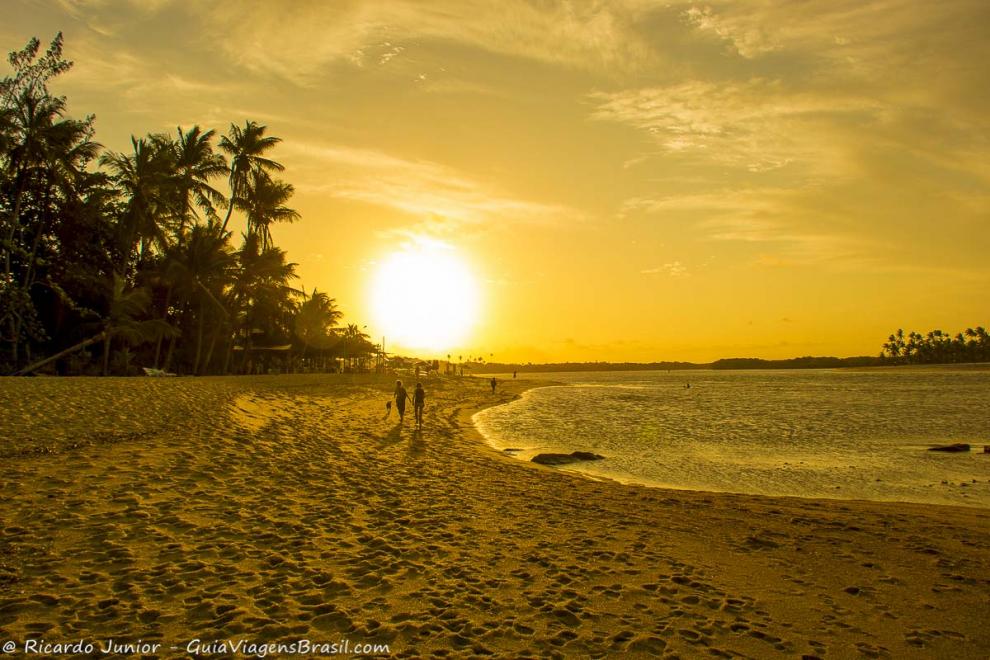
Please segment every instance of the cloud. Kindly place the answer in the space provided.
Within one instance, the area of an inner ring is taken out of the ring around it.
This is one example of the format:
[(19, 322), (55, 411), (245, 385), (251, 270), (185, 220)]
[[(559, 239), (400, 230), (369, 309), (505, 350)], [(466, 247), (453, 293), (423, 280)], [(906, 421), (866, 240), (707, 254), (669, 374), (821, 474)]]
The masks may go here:
[(71, 17), (80, 21), (93, 31), (104, 37), (110, 37), (119, 33), (124, 25), (135, 16), (152, 16), (176, 0), (124, 0), (120, 1), (108, 0), (56, 0), (56, 4)]
[(641, 270), (640, 273), (647, 275), (656, 275), (665, 274), (674, 279), (679, 279), (691, 276), (687, 267), (679, 261), (674, 261), (657, 267)]
[[(752, 263), (761, 266), (778, 266), (818, 265), (847, 268), (879, 263), (885, 254), (880, 243), (848, 229), (845, 217), (814, 206), (806, 191), (766, 188), (761, 189), (731, 189), (708, 193), (670, 196), (661, 198), (636, 198), (625, 201), (624, 210), (627, 214), (635, 212), (690, 218), (696, 230), (709, 240), (735, 242), (751, 245), (763, 251)], [(686, 274), (686, 269), (678, 262), (664, 265), (671, 276)]]
[[(678, 13), (695, 38), (683, 71), (653, 86), (601, 90), (590, 95), (593, 119), (622, 123), (642, 130), (668, 159), (736, 168), (755, 173), (782, 170), (805, 177), (870, 176), (873, 172), (857, 170), (861, 153), (894, 150), (928, 161), (928, 165), (990, 180), (986, 151), (990, 129), (990, 99), (985, 92), (990, 46), (983, 27), (990, 22), (990, 5), (980, 0), (961, 0), (949, 3), (920, 3), (909, 0), (839, 0), (820, 4), (764, 0), (742, 3), (716, 1), (703, 4), (682, 2)], [(713, 38), (727, 44), (727, 54), (719, 58), (700, 57), (702, 41)]]
[(740, 21), (734, 21), (718, 14), (709, 6), (703, 7), (693, 6), (683, 11), (683, 15), (691, 25), (701, 32), (708, 32), (730, 43), (736, 52), (744, 57), (752, 57), (775, 50), (780, 47), (765, 30), (764, 24), (747, 24)]
[[(286, 152), (300, 160), (303, 167), (296, 169), (303, 181), (296, 187), (301, 191), (328, 193), (336, 198), (358, 201), (396, 210), (419, 218), (424, 228), (435, 234), (447, 234), (467, 227), (496, 222), (501, 226), (522, 223), (548, 224), (567, 218), (571, 220), (580, 219), (581, 214), (564, 206), (519, 199), (499, 190), (496, 186), (476, 181), (446, 166), (431, 161), (403, 159), (380, 151), (342, 146), (317, 146), (288, 143), (283, 146)], [(329, 176), (334, 183), (324, 183)]]
[(213, 104), (216, 99), (228, 99), (243, 88), (240, 83), (216, 77), (208, 78), (203, 71), (180, 72), (179, 67), (167, 66), (149, 56), (123, 46), (108, 50), (104, 39), (84, 35), (73, 39), (67, 45), (67, 52), (74, 65), (57, 83), (71, 90), (76, 89), (91, 93), (95, 91), (112, 96), (115, 104), (124, 106), (129, 111), (145, 112), (158, 111), (164, 107), (175, 107), (176, 103), (199, 108)]
[(753, 172), (772, 170), (795, 164), (816, 172), (834, 172), (841, 168), (842, 153), (836, 148), (834, 136), (815, 129), (828, 124), (834, 134), (837, 125), (876, 122), (884, 106), (869, 99), (838, 95), (827, 96), (788, 90), (777, 81), (753, 79), (745, 82), (716, 84), (702, 81), (691, 81), (668, 86), (593, 93), (589, 97), (596, 106), (590, 116), (597, 120), (623, 123), (645, 131), (666, 154), (737, 167)]
[(960, 36), (967, 35), (978, 37), (990, 16), (987, 4), (981, 0), (959, 0), (943, 3), (920, 3), (913, 0), (833, 0), (823, 3), (803, 3), (763, 0), (744, 3), (717, 0), (700, 6), (690, 1), (682, 12), (683, 19), (700, 34), (714, 37), (726, 43), (730, 51), (744, 58), (753, 59), (770, 54), (807, 53), (838, 68), (838, 75), (872, 75), (883, 69), (896, 69), (908, 64), (927, 66), (918, 59), (918, 46), (923, 44), (928, 59), (938, 59), (958, 49)]
[(290, 6), (263, 0), (226, 0), (208, 3), (188, 1), (190, 9), (202, 17), (205, 30), (215, 29), (214, 36), (230, 58), (252, 70), (272, 73), (304, 84), (329, 66), (341, 62), (360, 66), (381, 65), (410, 54), (414, 47), (428, 41), (458, 44), (500, 55), (589, 70), (628, 69), (652, 58), (653, 49), (634, 31), (637, 3), (579, 3), (561, 2), (533, 3), (520, 0), (497, 2), (453, 0), (425, 3), (412, 0), (389, 0), (371, 3), (354, 0), (329, 3), (314, 0), (295, 2)]

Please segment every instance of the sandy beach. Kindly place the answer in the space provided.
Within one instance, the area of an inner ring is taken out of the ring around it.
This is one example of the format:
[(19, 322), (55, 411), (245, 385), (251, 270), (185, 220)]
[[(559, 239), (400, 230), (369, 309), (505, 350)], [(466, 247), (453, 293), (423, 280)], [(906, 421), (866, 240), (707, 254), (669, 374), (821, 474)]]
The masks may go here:
[(653, 489), (602, 482), (511, 459), (486, 446), (469, 416), (487, 405), (507, 402), (535, 382), (505, 382), (494, 396), (481, 378), (427, 382), (428, 403), (423, 434), (384, 415), (392, 380), (341, 376), (273, 376), (193, 379), (0, 379), (0, 641), (61, 643), (108, 640), (161, 645), (146, 656), (232, 656), (213, 642), (288, 642), (386, 644), (394, 657), (651, 657), (987, 658), (990, 654), (990, 511), (969, 508), (774, 498)]

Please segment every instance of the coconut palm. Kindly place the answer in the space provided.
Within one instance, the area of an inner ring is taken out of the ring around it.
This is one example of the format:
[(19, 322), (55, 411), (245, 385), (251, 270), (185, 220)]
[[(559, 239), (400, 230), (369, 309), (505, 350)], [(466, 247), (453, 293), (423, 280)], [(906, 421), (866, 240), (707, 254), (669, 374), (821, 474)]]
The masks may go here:
[(177, 206), (176, 210), (179, 220), (177, 231), (177, 237), (181, 242), (187, 222), (195, 224), (197, 216), (196, 209), (199, 208), (205, 216), (207, 221), (220, 223), (215, 208), (226, 205), (226, 200), (223, 194), (210, 185), (210, 181), (222, 176), (228, 172), (227, 162), (222, 155), (214, 152), (212, 142), (216, 133), (213, 129), (205, 132), (197, 125), (184, 132), (181, 127), (177, 127), (177, 140), (168, 142), (175, 151), (175, 187)]
[(301, 303), (294, 321), (295, 334), (303, 344), (304, 348), (311, 347), (319, 349), (327, 347), (333, 330), (342, 316), (342, 312), (337, 308), (335, 300), (323, 292), (319, 292), (314, 288), (312, 295)]
[[(228, 311), (221, 301), (227, 288), (233, 283), (236, 261), (226, 236), (216, 225), (193, 225), (186, 241), (173, 247), (167, 254), (166, 279), (178, 302), (179, 314), (189, 321), (194, 321), (195, 345), (191, 368), (192, 373), (201, 373), (208, 368), (213, 349), (223, 325), (228, 320)], [(204, 360), (203, 351), (207, 324), (211, 319), (214, 324), (213, 337)], [(169, 368), (171, 355), (171, 349), (165, 363)]]
[(355, 358), (359, 359), (376, 351), (376, 346), (370, 341), (370, 337), (356, 324), (348, 324), (342, 333), (341, 346), (344, 354), (348, 359), (350, 366), (353, 367), (353, 362)]
[(274, 180), (266, 172), (255, 168), (242, 190), (242, 194), (235, 199), (236, 206), (245, 212), (247, 220), (247, 230), (249, 234), (257, 234), (261, 240), (261, 248), (264, 250), (272, 247), (270, 224), (282, 222), (289, 223), (299, 219), (299, 213), (285, 205), (294, 192), (294, 187), (290, 184)]
[(265, 135), (267, 127), (248, 120), (243, 128), (231, 123), (229, 134), (220, 138), (219, 147), (230, 156), (229, 178), (230, 200), (226, 216), (222, 224), (222, 230), (226, 230), (236, 201), (242, 195), (243, 188), (247, 185), (249, 174), (257, 169), (264, 172), (281, 171), (285, 168), (277, 162), (263, 156), (280, 142), (280, 138)]
[(120, 239), (125, 256), (125, 264), (121, 271), (126, 273), (128, 264), (136, 258), (138, 264), (144, 263), (150, 255), (151, 250), (156, 247), (163, 251), (168, 248), (168, 221), (173, 218), (175, 157), (174, 150), (159, 140), (131, 137), (132, 154), (111, 153), (102, 155), (100, 162), (109, 169), (114, 182), (120, 189), (126, 200), (119, 226)]
[[(292, 322), (298, 307), (295, 301), (304, 293), (290, 286), (290, 281), (298, 277), (295, 272), (296, 264), (288, 262), (284, 251), (273, 246), (262, 250), (260, 239), (256, 234), (245, 234), (242, 247), (237, 253), (238, 271), (229, 295), (230, 307), (233, 311), (234, 336), (230, 345), (231, 350), (235, 340), (240, 338), (246, 351), (252, 349), (255, 337), (261, 337), (263, 342), (270, 344), (284, 341), (291, 336)], [(227, 363), (230, 356), (228, 349)]]

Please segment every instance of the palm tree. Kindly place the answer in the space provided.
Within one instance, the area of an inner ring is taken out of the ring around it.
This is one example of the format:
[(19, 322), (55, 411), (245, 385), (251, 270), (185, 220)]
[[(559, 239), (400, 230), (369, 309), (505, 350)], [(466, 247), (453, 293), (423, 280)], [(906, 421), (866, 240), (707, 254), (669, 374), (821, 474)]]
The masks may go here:
[[(242, 248), (237, 253), (238, 271), (230, 295), (230, 305), (234, 313), (234, 336), (230, 344), (231, 350), (238, 335), (245, 340), (243, 347), (247, 353), (253, 345), (255, 336), (264, 336), (269, 343), (287, 339), (291, 335), (292, 321), (297, 311), (296, 299), (304, 293), (289, 286), (290, 281), (298, 277), (295, 272), (296, 264), (288, 262), (284, 251), (273, 246), (262, 250), (259, 237), (255, 234), (246, 234)], [(229, 362), (230, 350), (225, 362)]]
[(887, 342), (883, 344), (883, 350), (882, 355), (888, 355), (897, 362), (906, 357), (906, 347), (904, 339), (904, 333), (903, 329), (898, 329), (895, 333), (890, 335)]
[(208, 222), (219, 222), (215, 207), (226, 205), (226, 200), (224, 195), (210, 185), (210, 181), (227, 173), (228, 169), (227, 163), (223, 156), (214, 152), (212, 142), (216, 132), (212, 130), (204, 132), (197, 124), (184, 133), (181, 127), (177, 127), (177, 140), (171, 143), (175, 151), (175, 169), (179, 222), (177, 237), (181, 242), (187, 220), (195, 224), (197, 207), (202, 210)]
[(242, 195), (242, 189), (247, 185), (249, 173), (255, 170), (266, 172), (285, 170), (283, 166), (277, 162), (264, 157), (264, 154), (276, 146), (282, 139), (272, 136), (265, 136), (267, 127), (248, 120), (243, 129), (231, 123), (229, 135), (220, 137), (219, 148), (230, 156), (230, 165), (228, 182), (230, 189), (230, 201), (226, 216), (221, 226), (222, 230), (226, 230), (236, 201)]
[(242, 190), (243, 194), (235, 199), (235, 205), (246, 213), (247, 221), (247, 230), (249, 234), (258, 234), (261, 239), (262, 250), (272, 247), (270, 224), (280, 222), (293, 222), (300, 217), (299, 213), (284, 205), (294, 193), (293, 185), (274, 180), (262, 170), (255, 168)]
[(126, 272), (126, 267), (136, 256), (138, 265), (145, 262), (153, 246), (157, 246), (163, 251), (168, 248), (167, 223), (174, 208), (174, 191), (171, 187), (175, 182), (175, 151), (159, 140), (131, 137), (133, 154), (115, 153), (104, 154), (99, 161), (107, 166), (114, 181), (124, 194), (126, 200), (119, 227), (125, 262), (122, 272)]
[[(195, 318), (195, 349), (191, 370), (194, 374), (206, 371), (211, 359), (214, 345), (224, 323), (228, 321), (229, 313), (221, 301), (227, 288), (232, 285), (236, 262), (226, 234), (221, 232), (216, 225), (194, 225), (190, 231), (187, 241), (174, 247), (168, 254), (166, 276), (170, 289), (174, 289), (180, 302), (181, 312), (184, 316)], [(207, 321), (211, 315), (214, 319), (214, 333), (206, 356), (203, 360), (204, 337)], [(166, 359), (166, 370), (169, 366), (172, 346)]]
[(348, 364), (352, 369), (354, 359), (374, 351), (375, 346), (371, 343), (368, 335), (356, 324), (348, 324), (342, 334), (341, 345), (345, 356), (348, 360)]
[(302, 341), (304, 348), (311, 346), (318, 348), (326, 348), (333, 329), (337, 324), (342, 316), (342, 312), (337, 308), (335, 300), (323, 292), (319, 292), (314, 288), (312, 295), (300, 305), (294, 321), (296, 336)]

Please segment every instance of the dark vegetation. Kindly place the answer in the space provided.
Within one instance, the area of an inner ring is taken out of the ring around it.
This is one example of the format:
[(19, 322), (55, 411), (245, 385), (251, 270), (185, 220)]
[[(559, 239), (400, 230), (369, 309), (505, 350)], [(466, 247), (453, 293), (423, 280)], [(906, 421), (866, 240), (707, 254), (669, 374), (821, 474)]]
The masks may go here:
[[(342, 314), (328, 293), (296, 287), (296, 266), (274, 242), (272, 226), (301, 219), (289, 205), (294, 187), (278, 178), (285, 168), (272, 155), (280, 140), (258, 123), (231, 124), (225, 135), (195, 126), (133, 138), (125, 153), (110, 152), (95, 141), (95, 117), (71, 118), (66, 98), (52, 94), (48, 84), (73, 66), (63, 58), (61, 33), (41, 55), (37, 38), (9, 56), (11, 72), (0, 85), (0, 373), (139, 374), (138, 365), (186, 374), (253, 373), (271, 370), (324, 370), (367, 367), (379, 351), (355, 323), (339, 329)], [(243, 219), (247, 229), (235, 239), (228, 227), (234, 213)]]
[(879, 356), (860, 356), (843, 358), (826, 356), (818, 357), (808, 356), (788, 359), (770, 360), (758, 358), (725, 358), (710, 363), (666, 362), (638, 363), (580, 362), (533, 364), (493, 363), (473, 363), (468, 366), (475, 373), (615, 371), (680, 370), (713, 369), (718, 370), (773, 369), (808, 369), (889, 366), (911, 364), (953, 364), (990, 362), (990, 334), (982, 327), (968, 328), (954, 336), (939, 330), (930, 331), (925, 335), (915, 332), (905, 333), (900, 330), (890, 336)]

